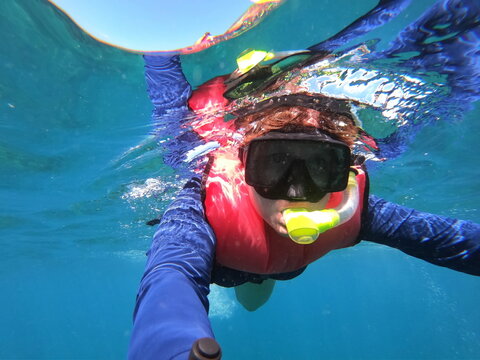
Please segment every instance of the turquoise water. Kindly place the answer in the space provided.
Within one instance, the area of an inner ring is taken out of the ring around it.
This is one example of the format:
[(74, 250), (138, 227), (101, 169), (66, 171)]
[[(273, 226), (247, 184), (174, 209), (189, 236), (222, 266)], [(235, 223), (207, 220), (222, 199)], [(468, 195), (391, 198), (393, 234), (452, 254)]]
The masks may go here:
[[(3, 290), (0, 305), (0, 358), (4, 359), (116, 359), (125, 357), (131, 326), (131, 314), (153, 229), (143, 224), (161, 213), (179, 187), (175, 171), (162, 163), (160, 149), (151, 137), (151, 105), (145, 92), (142, 58), (97, 44), (74, 27), (46, 1), (11, 1), (0, 3), (0, 37), (3, 50), (0, 54), (0, 229), (3, 259), (0, 266), (0, 285)], [(478, 278), (434, 266), (385, 247), (363, 243), (353, 248), (334, 252), (309, 267), (300, 278), (278, 284), (270, 301), (256, 313), (248, 313), (235, 303), (232, 291), (214, 287), (211, 296), (211, 322), (227, 359), (480, 359), (480, 285)], [(404, 154), (377, 166), (371, 175), (373, 192), (390, 200), (425, 211), (479, 222), (478, 141), (480, 109), (478, 105), (462, 117), (442, 120), (421, 130)], [(246, 47), (285, 49), (305, 47), (332, 35), (376, 4), (371, 2), (322, 1), (322, 11), (308, 11), (314, 0), (289, 3), (251, 32), (199, 54), (183, 57), (188, 78), (196, 85), (213, 76), (233, 70), (235, 56)], [(389, 41), (433, 2), (415, 1), (405, 14), (371, 35)]]

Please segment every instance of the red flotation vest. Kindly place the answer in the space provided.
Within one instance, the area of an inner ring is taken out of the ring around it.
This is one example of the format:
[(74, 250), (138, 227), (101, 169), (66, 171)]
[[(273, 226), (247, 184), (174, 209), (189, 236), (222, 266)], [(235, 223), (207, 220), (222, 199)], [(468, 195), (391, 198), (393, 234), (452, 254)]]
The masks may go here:
[[(213, 229), (217, 239), (216, 260), (219, 264), (235, 269), (260, 274), (270, 274), (290, 272), (298, 269), (314, 261), (332, 250), (355, 245), (359, 233), (366, 177), (360, 168), (356, 177), (360, 193), (359, 206), (351, 220), (320, 235), (314, 243), (307, 245), (301, 245), (275, 232), (258, 213), (254, 206), (244, 179), (244, 168), (238, 157), (238, 149), (223, 143), (224, 146), (213, 152), (205, 183), (205, 206), (207, 219)], [(229, 102), (223, 97), (224, 87), (222, 77), (213, 79), (196, 90), (189, 101), (189, 105), (195, 112), (200, 112), (207, 107), (223, 107)], [(222, 133), (234, 131), (231, 122), (223, 122), (223, 116), (194, 129), (208, 141)], [(342, 200), (343, 192), (332, 193), (326, 208), (335, 208)]]

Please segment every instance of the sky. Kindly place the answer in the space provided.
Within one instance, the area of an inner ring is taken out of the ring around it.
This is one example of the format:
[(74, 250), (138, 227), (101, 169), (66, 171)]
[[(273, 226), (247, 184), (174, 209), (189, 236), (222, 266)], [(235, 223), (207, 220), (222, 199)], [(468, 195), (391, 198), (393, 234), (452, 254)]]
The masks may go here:
[(62, 9), (79, 25), (86, 31), (100, 40), (130, 49), (154, 51), (165, 51), (190, 46), (207, 32), (216, 35), (222, 34), (252, 5), (254, 0), (176, 0), (170, 1), (162, 0), (49, 0)]

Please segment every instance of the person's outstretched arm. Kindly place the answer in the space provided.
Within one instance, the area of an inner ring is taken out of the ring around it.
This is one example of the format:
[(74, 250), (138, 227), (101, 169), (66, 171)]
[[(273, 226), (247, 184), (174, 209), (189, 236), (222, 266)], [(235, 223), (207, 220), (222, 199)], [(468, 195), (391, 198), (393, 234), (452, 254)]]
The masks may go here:
[(144, 55), (145, 67), (145, 76), (149, 98), (154, 106), (152, 117), (155, 135), (162, 139), (170, 138), (169, 141), (160, 145), (163, 149), (163, 159), (164, 163), (176, 168), (184, 163), (186, 151), (204, 143), (194, 131), (186, 131), (187, 124), (196, 115), (188, 108), (188, 101), (191, 95), (192, 91), (191, 87), (183, 73), (179, 56), (152, 56)]
[(365, 212), (362, 221), (361, 239), (366, 240), (396, 248), (410, 255), (437, 265), (474, 275), (480, 276), (480, 225), (469, 221), (457, 220), (445, 217), (421, 212), (388, 202), (370, 194), (368, 201), (368, 208)]
[(213, 336), (208, 316), (208, 294), (215, 247), (215, 238), (212, 230), (204, 218), (204, 210), (200, 190), (200, 180), (195, 178), (187, 182), (184, 189), (164, 214), (150, 248), (145, 272), (141, 282), (134, 313), (134, 323), (128, 355), (128, 359), (186, 359), (194, 342), (200, 338)]
[(179, 56), (154, 56), (144, 55), (145, 67), (145, 77), (147, 85), (147, 91), (155, 109), (154, 116), (158, 116), (175, 113), (182, 115), (182, 112), (188, 111), (187, 102), (191, 94), (191, 87), (183, 73)]

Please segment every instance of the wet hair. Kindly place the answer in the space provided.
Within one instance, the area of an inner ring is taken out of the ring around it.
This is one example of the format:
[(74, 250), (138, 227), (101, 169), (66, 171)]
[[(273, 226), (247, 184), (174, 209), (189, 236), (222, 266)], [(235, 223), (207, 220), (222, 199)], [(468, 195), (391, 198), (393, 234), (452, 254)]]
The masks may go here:
[(325, 133), (336, 140), (342, 141), (349, 146), (352, 147), (357, 136), (358, 130), (353, 120), (349, 117), (345, 115), (298, 106), (280, 106), (237, 118), (235, 122), (236, 127), (240, 129), (244, 129), (245, 134), (242, 146), (244, 146), (254, 139), (274, 130), (285, 132), (312, 132), (317, 129)]

